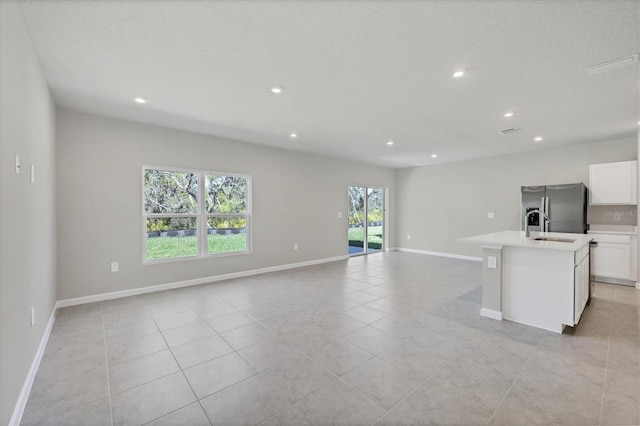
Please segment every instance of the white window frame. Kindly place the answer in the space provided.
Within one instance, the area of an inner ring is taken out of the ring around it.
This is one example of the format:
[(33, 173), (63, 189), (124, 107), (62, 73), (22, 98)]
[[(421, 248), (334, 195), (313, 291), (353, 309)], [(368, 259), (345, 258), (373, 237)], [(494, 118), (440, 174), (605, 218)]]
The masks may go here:
[[(141, 200), (142, 222), (142, 244), (141, 251), (143, 264), (153, 264), (174, 262), (251, 254), (252, 250), (251, 226), (252, 194), (251, 175), (236, 173), (202, 170), (174, 167), (147, 165), (143, 165), (141, 172)], [(145, 208), (145, 170), (159, 170), (173, 172), (198, 174), (198, 200), (196, 213), (146, 213)], [(195, 217), (197, 225), (196, 233), (197, 243), (197, 255), (155, 259), (147, 259), (147, 219), (160, 218), (170, 218), (172, 217)], [(205, 177), (214, 175), (240, 177), (246, 180), (247, 186), (246, 213), (207, 213), (204, 207), (205, 202)], [(246, 250), (220, 253), (208, 253), (208, 221), (209, 217), (241, 217), (246, 219), (245, 231), (246, 245)]]

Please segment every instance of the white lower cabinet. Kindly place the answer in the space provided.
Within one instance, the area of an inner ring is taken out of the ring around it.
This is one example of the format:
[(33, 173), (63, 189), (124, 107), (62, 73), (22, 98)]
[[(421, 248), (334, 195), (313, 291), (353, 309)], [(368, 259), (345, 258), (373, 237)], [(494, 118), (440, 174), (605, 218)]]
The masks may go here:
[(625, 279), (630, 279), (631, 252), (629, 244), (623, 244), (598, 242), (598, 246), (594, 248), (594, 275), (602, 277), (607, 277)]
[(590, 256), (587, 251), (587, 255), (576, 264), (574, 270), (574, 324), (578, 323), (589, 299), (589, 286), (590, 282), (589, 267)]
[(594, 241), (598, 243), (593, 249), (593, 259), (592, 272), (596, 277), (603, 278), (610, 278), (636, 281), (637, 275), (637, 260), (633, 258), (637, 255), (637, 238), (630, 235), (606, 234), (593, 234), (595, 238)]

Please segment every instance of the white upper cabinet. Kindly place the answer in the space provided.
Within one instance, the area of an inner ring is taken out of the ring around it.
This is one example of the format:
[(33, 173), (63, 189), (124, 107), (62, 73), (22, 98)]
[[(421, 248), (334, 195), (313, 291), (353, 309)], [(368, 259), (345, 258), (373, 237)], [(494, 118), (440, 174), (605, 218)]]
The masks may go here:
[(590, 204), (603, 205), (636, 205), (638, 196), (637, 192), (638, 178), (638, 161), (625, 161), (612, 163), (594, 164), (590, 165), (589, 174)]

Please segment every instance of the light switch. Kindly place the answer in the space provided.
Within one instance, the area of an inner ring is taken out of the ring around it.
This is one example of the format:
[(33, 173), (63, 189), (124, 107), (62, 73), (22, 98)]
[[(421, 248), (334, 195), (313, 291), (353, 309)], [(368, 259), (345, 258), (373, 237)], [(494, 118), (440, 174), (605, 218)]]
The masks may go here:
[(31, 183), (34, 183), (35, 181), (35, 165), (33, 164), (31, 164), (30, 169), (30, 177)]
[(338, 212), (337, 215), (338, 218), (342, 218), (342, 212)]
[(495, 215), (494, 217), (494, 212), (489, 212), (488, 211), (487, 216), (490, 219), (494, 219)]
[(15, 173), (18, 174), (20, 173), (20, 159), (19, 155), (16, 154), (15, 157)]
[(496, 269), (497, 267), (497, 258), (494, 256), (488, 256), (487, 261), (487, 267), (491, 269)]

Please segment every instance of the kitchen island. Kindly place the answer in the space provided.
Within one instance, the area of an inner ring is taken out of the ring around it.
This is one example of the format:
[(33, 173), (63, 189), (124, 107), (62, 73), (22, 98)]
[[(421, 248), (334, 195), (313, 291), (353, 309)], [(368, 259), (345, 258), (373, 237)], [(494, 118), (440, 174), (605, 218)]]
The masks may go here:
[(481, 315), (500, 320), (505, 319), (559, 333), (567, 326), (573, 326), (577, 324), (590, 296), (589, 285), (589, 244), (594, 236), (586, 234), (556, 233), (552, 232), (534, 233), (528, 238), (521, 231), (504, 231), (459, 239), (463, 242), (481, 244), (483, 251), (483, 286)]

